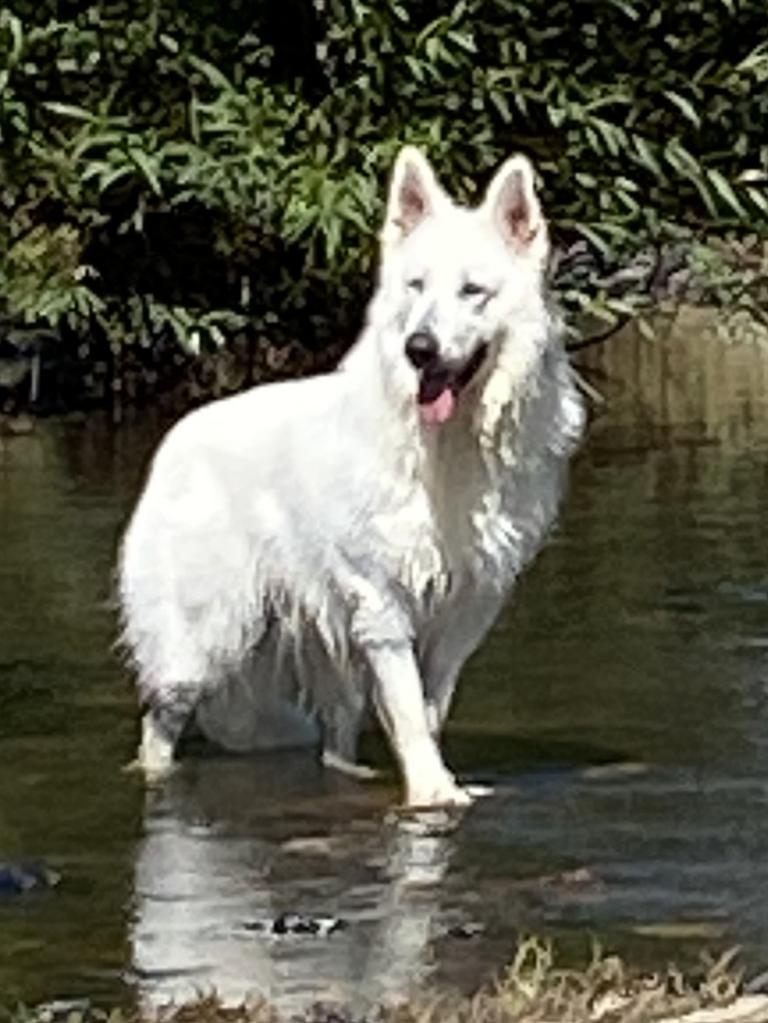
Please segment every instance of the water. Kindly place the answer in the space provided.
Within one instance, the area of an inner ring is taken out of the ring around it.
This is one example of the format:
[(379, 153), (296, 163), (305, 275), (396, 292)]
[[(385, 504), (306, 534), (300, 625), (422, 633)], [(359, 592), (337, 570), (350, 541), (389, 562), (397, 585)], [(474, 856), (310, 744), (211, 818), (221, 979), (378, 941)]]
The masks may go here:
[[(137, 777), (123, 772), (137, 739), (131, 684), (111, 649), (115, 626), (110, 596), (113, 551), (158, 427), (144, 423), (113, 431), (102, 421), (45, 423), (32, 435), (0, 442), (0, 860), (44, 863), (62, 876), (54, 889), (0, 897), (0, 1002), (89, 995), (101, 1002), (160, 1001), (214, 985), (232, 999), (256, 988), (290, 1010), (323, 997), (395, 999), (426, 980), (471, 988), (505, 963), (519, 933), (534, 930), (559, 934), (566, 949), (586, 945), (591, 934), (650, 963), (737, 941), (763, 966), (768, 959), (766, 779), (768, 775), (768, 565), (765, 523), (768, 506), (768, 358), (759, 352), (707, 344), (689, 324), (686, 335), (657, 348), (629, 337), (590, 355), (589, 379), (610, 397), (575, 468), (561, 529), (518, 591), (517, 601), (466, 670), (446, 746), (461, 776), (493, 784), (496, 794), (478, 803), (458, 826), (436, 814), (424, 821), (393, 818), (394, 778), (366, 786), (322, 772), (308, 756), (189, 760), (165, 789), (146, 795)], [(330, 936), (268, 934), (270, 923), (285, 912), (339, 916), (347, 926)]]

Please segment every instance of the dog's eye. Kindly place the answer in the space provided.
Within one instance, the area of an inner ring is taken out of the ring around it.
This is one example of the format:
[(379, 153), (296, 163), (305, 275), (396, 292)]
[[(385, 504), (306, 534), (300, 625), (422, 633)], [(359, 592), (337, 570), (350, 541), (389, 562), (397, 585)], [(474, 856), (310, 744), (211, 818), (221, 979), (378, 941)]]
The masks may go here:
[(424, 278), (420, 277), (415, 277), (407, 280), (407, 287), (411, 290), (417, 293), (421, 293), (424, 288)]
[(459, 293), (461, 297), (475, 297), (487, 294), (487, 289), (481, 285), (467, 280), (462, 286)]

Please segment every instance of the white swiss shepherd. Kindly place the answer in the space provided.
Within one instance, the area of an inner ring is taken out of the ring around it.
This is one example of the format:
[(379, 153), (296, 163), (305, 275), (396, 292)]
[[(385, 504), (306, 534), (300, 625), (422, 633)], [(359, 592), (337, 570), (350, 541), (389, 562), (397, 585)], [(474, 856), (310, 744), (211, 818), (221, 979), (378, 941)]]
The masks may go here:
[(196, 410), (176, 424), (162, 442), (122, 546), (119, 582), (126, 644), (135, 662), (145, 711), (139, 763), (150, 776), (169, 769), (180, 734), (190, 721), (225, 749), (240, 750), (318, 743), (327, 764), (354, 764), (359, 726), (372, 701), (402, 770), (407, 805), (463, 804), (470, 798), (444, 764), (437, 744), (461, 667), (488, 631), (522, 568), (535, 555), (555, 515), (569, 455), (583, 430), (583, 409), (543, 287), (549, 240), (527, 159), (515, 155), (500, 168), (477, 210), (453, 204), (420, 151), (406, 146), (394, 167), (383, 234), (380, 277), (361, 336), (335, 373), (260, 387)]

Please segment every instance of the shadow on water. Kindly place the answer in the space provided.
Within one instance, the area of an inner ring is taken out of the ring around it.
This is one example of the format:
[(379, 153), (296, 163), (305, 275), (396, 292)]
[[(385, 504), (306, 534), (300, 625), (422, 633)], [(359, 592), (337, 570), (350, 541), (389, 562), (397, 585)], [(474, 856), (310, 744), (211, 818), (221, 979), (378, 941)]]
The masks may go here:
[[(44, 864), (62, 878), (55, 887), (0, 894), (0, 989), (4, 1001), (83, 995), (151, 1004), (214, 986), (231, 999), (256, 989), (291, 1010), (324, 997), (356, 1001), (396, 998), (428, 979), (470, 988), (503, 964), (521, 930), (547, 929), (585, 943), (593, 933), (657, 961), (703, 942), (741, 941), (763, 965), (768, 958), (766, 778), (768, 774), (768, 540), (768, 360), (762, 352), (706, 342), (693, 318), (665, 345), (655, 345), (628, 335), (590, 354), (584, 371), (608, 399), (574, 468), (570, 495), (559, 531), (518, 590), (517, 598), (466, 671), (447, 741), (449, 757), (465, 778), (492, 783), (494, 795), (474, 805), (460, 823), (438, 814), (420, 822), (392, 814), (394, 778), (363, 786), (324, 772), (307, 756), (187, 759), (167, 787), (147, 793), (123, 768), (137, 735), (133, 695), (115, 654), (111, 575), (116, 536), (133, 500), (157, 426), (147, 423), (114, 431), (102, 422), (42, 424), (35, 434), (0, 442), (0, 862)], [(369, 751), (386, 767), (388, 758), (375, 738)]]

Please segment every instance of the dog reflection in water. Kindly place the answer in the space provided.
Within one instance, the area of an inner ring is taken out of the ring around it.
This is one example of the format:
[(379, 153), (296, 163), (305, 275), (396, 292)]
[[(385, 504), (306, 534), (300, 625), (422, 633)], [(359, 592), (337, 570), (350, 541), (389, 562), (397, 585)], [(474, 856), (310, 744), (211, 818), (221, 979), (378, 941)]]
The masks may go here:
[[(381, 824), (381, 806), (347, 780), (322, 772), (311, 756), (287, 754), (271, 757), (263, 772), (245, 771), (237, 760), (192, 760), (161, 789), (147, 792), (144, 835), (137, 856), (134, 915), (131, 932), (134, 972), (141, 1004), (149, 1011), (171, 1002), (179, 1004), (214, 990), (225, 1004), (236, 1004), (251, 996), (264, 996), (283, 1013), (297, 1012), (323, 999), (358, 1006), (397, 1002), (430, 976), (430, 948), (441, 910), (441, 887), (452, 856), (454, 820), (443, 810)], [(291, 912), (313, 921), (325, 917), (344, 922), (329, 934), (278, 934)]]

